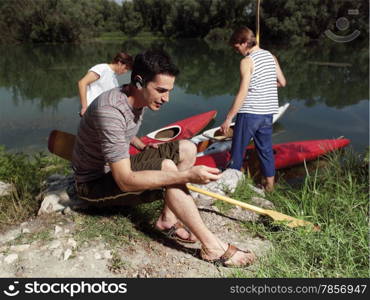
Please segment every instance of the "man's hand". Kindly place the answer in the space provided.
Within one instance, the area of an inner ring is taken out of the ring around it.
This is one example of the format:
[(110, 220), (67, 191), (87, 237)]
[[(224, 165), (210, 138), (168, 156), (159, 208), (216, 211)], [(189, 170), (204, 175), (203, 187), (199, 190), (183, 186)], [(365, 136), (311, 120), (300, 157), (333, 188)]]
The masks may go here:
[(229, 130), (231, 124), (231, 120), (227, 119), (226, 119), (220, 127), (221, 133), (226, 136), (227, 136), (227, 134)]
[(147, 143), (142, 150), (144, 150), (150, 148), (158, 149), (158, 148), (161, 143)]
[(199, 184), (204, 184), (208, 183), (212, 181), (218, 180), (221, 176), (220, 174), (221, 172), (220, 170), (216, 168), (212, 168), (202, 165), (198, 166), (195, 166), (188, 170), (189, 174), (189, 182)]

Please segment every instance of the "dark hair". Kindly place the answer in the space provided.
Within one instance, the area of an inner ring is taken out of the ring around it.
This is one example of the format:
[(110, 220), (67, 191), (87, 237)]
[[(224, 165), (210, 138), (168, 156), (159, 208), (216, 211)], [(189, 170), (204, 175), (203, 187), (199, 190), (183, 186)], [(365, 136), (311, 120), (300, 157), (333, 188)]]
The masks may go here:
[(120, 52), (116, 54), (112, 61), (112, 63), (117, 64), (119, 62), (126, 65), (128, 69), (132, 69), (133, 64), (133, 60), (132, 56), (131, 56), (124, 52)]
[(148, 50), (144, 52), (136, 55), (133, 65), (131, 76), (131, 84), (135, 84), (137, 82), (137, 78), (139, 75), (142, 79), (142, 85), (145, 86), (149, 82), (153, 80), (156, 75), (161, 74), (169, 75), (174, 77), (179, 74), (179, 70), (173, 62), (168, 54), (162, 50)]
[(240, 27), (234, 31), (230, 38), (229, 43), (232, 46), (236, 44), (241, 44), (247, 42), (248, 44), (248, 48), (250, 48), (256, 45), (256, 38), (253, 31), (247, 27)]

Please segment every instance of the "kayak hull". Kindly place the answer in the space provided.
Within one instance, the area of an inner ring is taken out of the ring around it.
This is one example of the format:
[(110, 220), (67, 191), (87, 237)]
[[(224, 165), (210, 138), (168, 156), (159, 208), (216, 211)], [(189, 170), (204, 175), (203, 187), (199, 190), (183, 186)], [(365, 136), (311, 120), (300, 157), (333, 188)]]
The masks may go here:
[[(217, 110), (214, 110), (196, 115), (190, 117), (170, 124), (158, 130), (152, 132), (140, 138), (142, 142), (146, 144), (151, 143), (160, 143), (178, 140), (181, 139), (189, 139), (204, 129), (209, 123), (209, 122), (215, 118), (217, 114)], [(139, 150), (132, 146), (130, 148), (130, 155), (135, 154), (140, 152)]]
[[(323, 140), (314, 140), (294, 142), (285, 143), (273, 145), (274, 156), (275, 160), (275, 168), (280, 169), (289, 167), (303, 163), (305, 161), (313, 160), (320, 156), (344, 147), (350, 143), (350, 139), (325, 139)], [(230, 151), (225, 151), (223, 152), (197, 157), (195, 165), (205, 165), (210, 167), (214, 167), (222, 169), (226, 168), (227, 164), (231, 157)], [(254, 146), (248, 146), (246, 154), (246, 165), (252, 165), (258, 162), (258, 155)]]

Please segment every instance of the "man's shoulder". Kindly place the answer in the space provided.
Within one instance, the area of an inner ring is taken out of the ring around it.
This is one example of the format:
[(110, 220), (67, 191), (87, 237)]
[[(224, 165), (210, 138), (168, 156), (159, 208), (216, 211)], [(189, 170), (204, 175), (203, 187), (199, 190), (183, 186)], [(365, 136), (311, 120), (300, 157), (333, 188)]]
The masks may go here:
[(94, 110), (99, 111), (120, 110), (118, 111), (124, 112), (130, 109), (128, 105), (127, 99), (127, 95), (123, 92), (122, 91), (120, 87), (117, 87), (102, 93), (99, 97), (98, 101), (94, 101), (94, 106), (95, 104)]

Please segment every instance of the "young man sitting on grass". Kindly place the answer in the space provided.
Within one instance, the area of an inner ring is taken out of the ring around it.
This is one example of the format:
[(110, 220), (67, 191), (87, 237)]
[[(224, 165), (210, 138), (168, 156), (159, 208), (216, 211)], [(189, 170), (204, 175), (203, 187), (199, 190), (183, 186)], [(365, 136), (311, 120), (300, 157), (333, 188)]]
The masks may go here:
[[(184, 242), (193, 243), (198, 239), (201, 244), (201, 258), (209, 262), (220, 263), (226, 266), (245, 266), (253, 263), (256, 257), (249, 251), (243, 251), (218, 239), (204, 224), (196, 206), (186, 186), (187, 182), (203, 184), (216, 180), (220, 177), (220, 170), (203, 166), (193, 166), (196, 155), (196, 146), (189, 141), (184, 140), (161, 144), (146, 145), (136, 137), (143, 117), (143, 110), (146, 106), (153, 111), (157, 111), (165, 104), (169, 102), (169, 94), (174, 86), (175, 78), (180, 72), (165, 52), (152, 50), (136, 55), (132, 69), (131, 83), (120, 88), (115, 88), (100, 95), (89, 107), (81, 119), (72, 158), (78, 195), (82, 199), (90, 202), (114, 205), (121, 205), (145, 202), (154, 194), (163, 193), (164, 208), (155, 226), (175, 239)], [(143, 152), (130, 157), (129, 150), (130, 143)]]

